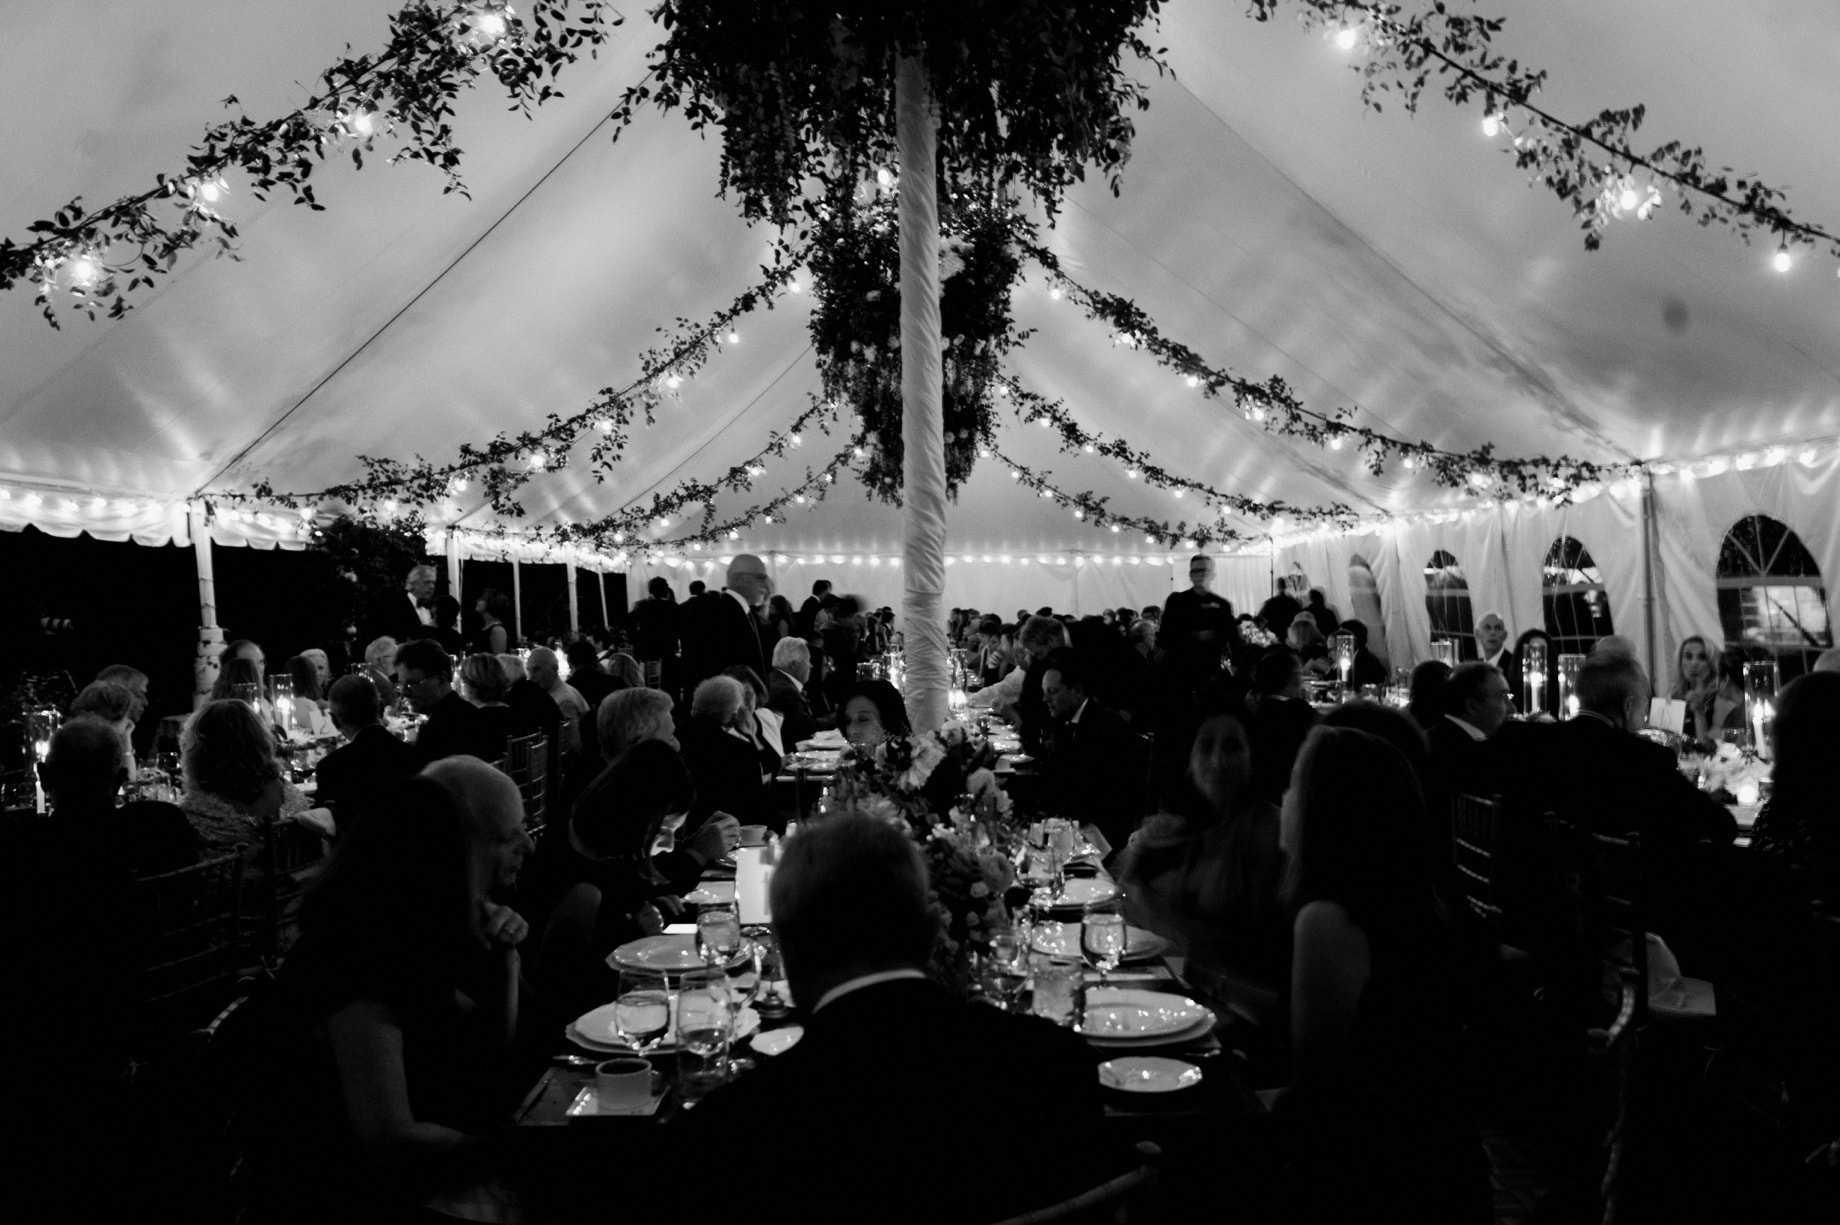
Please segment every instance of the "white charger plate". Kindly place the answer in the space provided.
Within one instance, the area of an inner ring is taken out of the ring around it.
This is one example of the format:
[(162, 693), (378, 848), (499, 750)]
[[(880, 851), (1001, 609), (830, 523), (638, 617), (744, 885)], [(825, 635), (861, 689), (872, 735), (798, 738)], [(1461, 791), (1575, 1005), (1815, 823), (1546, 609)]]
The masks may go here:
[[(1075, 877), (1066, 880), (1062, 897), (1049, 903), (1052, 908), (1086, 907), (1103, 904), (1113, 900), (1119, 895), (1119, 887), (1112, 881), (1098, 877)], [(1046, 892), (1038, 889), (1038, 895)]]
[[(694, 932), (685, 934), (669, 933), (645, 937), (617, 947), (607, 958), (608, 964), (617, 968), (640, 969), (677, 973), (703, 968), (705, 964), (696, 946)], [(733, 966), (751, 954), (751, 950), (745, 943), (728, 964)]]
[(1087, 991), (1081, 1032), (1090, 1039), (1115, 1042), (1166, 1042), (1189, 1036), (1192, 1031), (1211, 1027), (1214, 1017), (1210, 1010), (1189, 998), (1171, 993), (1130, 988), (1094, 986)]
[(1195, 1065), (1183, 1061), (1157, 1056), (1124, 1056), (1097, 1065), (1101, 1085), (1126, 1092), (1159, 1094), (1177, 1091), (1199, 1084), (1203, 1076), (1202, 1070)]
[[(594, 1052), (617, 1055), (633, 1053), (633, 1048), (619, 1037), (615, 1022), (615, 1004), (609, 1003), (586, 1013), (565, 1027), (565, 1038), (577, 1045)], [(744, 1007), (737, 1016), (734, 1040), (739, 1041), (756, 1032), (760, 1025), (759, 1014), (751, 1007)], [(670, 1016), (665, 1036), (654, 1050), (674, 1049), (678, 996), (674, 992), (670, 994)]]
[[(1063, 923), (1046, 923), (1036, 927), (1030, 941), (1033, 951), (1059, 956), (1078, 958), (1084, 956), (1081, 944), (1083, 924), (1076, 922)], [(1140, 961), (1160, 956), (1170, 948), (1170, 942), (1166, 938), (1142, 928), (1126, 925), (1126, 948), (1121, 962)]]

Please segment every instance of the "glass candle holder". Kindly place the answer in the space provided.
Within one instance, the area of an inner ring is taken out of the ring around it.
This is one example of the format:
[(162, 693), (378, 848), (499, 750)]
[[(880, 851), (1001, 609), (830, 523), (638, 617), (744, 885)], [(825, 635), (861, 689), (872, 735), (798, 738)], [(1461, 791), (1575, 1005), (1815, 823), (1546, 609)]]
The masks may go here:
[(1772, 659), (1763, 661), (1749, 661), (1744, 664), (1746, 730), (1757, 753), (1767, 761), (1772, 757), (1770, 738), (1774, 723), (1779, 687), (1779, 672), (1777, 662)]
[(1547, 645), (1542, 639), (1532, 638), (1523, 645), (1520, 654), (1520, 662), (1522, 677), (1522, 713), (1529, 718), (1544, 711), (1547, 691)]
[(1558, 718), (1569, 719), (1578, 713), (1579, 706), (1577, 694), (1578, 675), (1587, 656), (1574, 653), (1563, 653), (1558, 656)]
[(1458, 664), (1458, 655), (1457, 644), (1453, 639), (1441, 638), (1432, 641), (1433, 658), (1453, 668)]
[(48, 758), (51, 740), (61, 723), (61, 716), (55, 708), (41, 708), (25, 712), (24, 720), (25, 734), (25, 757), (34, 779), (35, 812), (42, 814), (47, 811), (47, 799), (42, 780), (42, 768)]
[(1353, 633), (1338, 632), (1330, 637), (1331, 658), (1344, 691), (1348, 689), (1356, 653), (1356, 642)]

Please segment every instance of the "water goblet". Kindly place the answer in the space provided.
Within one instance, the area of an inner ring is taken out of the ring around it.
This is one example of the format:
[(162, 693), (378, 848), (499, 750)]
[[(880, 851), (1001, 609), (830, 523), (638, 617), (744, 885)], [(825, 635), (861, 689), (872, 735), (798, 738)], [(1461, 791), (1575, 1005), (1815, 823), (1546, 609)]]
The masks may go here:
[[(732, 1032), (739, 1033), (741, 1013), (758, 997), (762, 984), (763, 950), (759, 944), (750, 941), (745, 950), (746, 956), (736, 960), (726, 968), (726, 982)], [(728, 1072), (750, 1070), (754, 1065), (751, 1059), (731, 1054), (727, 1061)]]
[(732, 907), (713, 906), (702, 909), (697, 918), (697, 947), (705, 963), (712, 966), (724, 964), (740, 950), (742, 945), (741, 927), (737, 913)]
[(1127, 934), (1123, 917), (1114, 913), (1094, 913), (1085, 916), (1081, 933), (1081, 947), (1088, 959), (1098, 968), (1102, 985), (1108, 982), (1110, 972), (1121, 962), (1125, 950)]
[(647, 1054), (661, 1042), (669, 1029), (670, 1015), (670, 997), (665, 976), (660, 971), (625, 969), (620, 972), (615, 1011), (615, 1031), (641, 1055)]
[(694, 1101), (723, 1082), (727, 1074), (726, 1060), (733, 1032), (733, 1022), (730, 1010), (730, 991), (724, 971), (717, 969), (690, 970), (683, 975), (678, 995), (676, 1027), (678, 1050), (680, 1089), (688, 1100)]

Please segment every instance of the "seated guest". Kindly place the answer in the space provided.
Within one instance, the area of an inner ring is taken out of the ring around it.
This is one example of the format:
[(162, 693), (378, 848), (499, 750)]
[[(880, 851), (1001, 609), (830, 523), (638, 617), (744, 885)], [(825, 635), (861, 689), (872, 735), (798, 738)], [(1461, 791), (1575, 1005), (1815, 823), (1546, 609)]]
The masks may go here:
[(1349, 678), (1349, 684), (1357, 688), (1368, 686), (1386, 686), (1389, 680), (1388, 667), (1368, 648), (1369, 630), (1365, 623), (1359, 619), (1349, 618), (1339, 621), (1339, 632), (1350, 634), (1355, 640), (1355, 655)]
[(220, 854), (238, 844), (260, 846), (263, 822), (299, 819), (311, 806), (295, 785), (282, 779), (272, 733), (244, 701), (215, 699), (203, 706), (186, 726), (181, 743), (184, 789), (179, 806), (205, 846), (205, 854)]
[(1322, 633), (1317, 629), (1312, 615), (1306, 610), (1295, 614), (1286, 629), (1285, 642), (1298, 657), (1306, 670), (1317, 676), (1327, 676), (1330, 670), (1328, 645)]
[(569, 684), (583, 697), (587, 709), (583, 714), (590, 714), (598, 709), (601, 700), (616, 687), (613, 678), (602, 668), (597, 647), (589, 638), (577, 638), (565, 645), (564, 655), (570, 666)]
[(549, 647), (539, 647), (532, 650), (525, 664), (527, 678), (556, 705), (560, 713), (559, 726), (560, 752), (565, 755), (577, 753), (581, 750), (581, 717), (591, 710), (581, 692), (561, 679), (557, 655)]
[(1071, 646), (1065, 626), (1051, 616), (1039, 615), (1028, 619), (1019, 630), (1018, 641), (1022, 654), (1017, 661), (1027, 667), (1015, 704), (1015, 713), (1024, 747), (1032, 754), (1040, 755), (1048, 741), (1052, 723), (1041, 695), (1041, 680), (1046, 658), (1051, 651)]
[(789, 750), (795, 749), (799, 743), (810, 738), (821, 727), (835, 727), (834, 715), (821, 721), (813, 714), (804, 690), (811, 674), (812, 662), (808, 643), (798, 637), (787, 637), (775, 644), (772, 657), (772, 670), (768, 680), (768, 707), (781, 717), (783, 745)]
[(428, 636), (440, 644), (445, 651), (456, 658), (465, 654), (466, 642), (459, 628), (461, 608), (459, 601), (449, 593), (444, 593), (431, 600), (431, 618)]
[(319, 693), (328, 696), (332, 680), (329, 658), (325, 650), (318, 648), (309, 648), (300, 652), (300, 655), (311, 663), (315, 671)]
[[(812, 824), (786, 843), (769, 887), (774, 924), (794, 996), (807, 1012), (805, 1034), (795, 1047), (711, 1095), (681, 1121), (686, 1134), (673, 1147), (688, 1165), (765, 1135), (824, 1136), (823, 1143), (789, 1145), (776, 1156), (775, 1220), (840, 1221), (872, 1218), (887, 1225), (997, 1219), (1061, 1199), (1106, 1177), (1091, 1148), (1102, 1110), (1091, 1054), (1076, 1036), (1047, 1022), (957, 1001), (923, 974), (938, 926), (927, 904), (927, 871), (913, 839), (881, 820), (842, 815)], [(1001, 1162), (963, 1161), (964, 1119), (1002, 1119), (1006, 1154)], [(897, 1192), (888, 1185), (887, 1146), (898, 1133), (904, 1161), (917, 1170), (954, 1170), (951, 1178), (904, 1178)]]
[(277, 1074), (294, 1080), (295, 1094), (276, 1113), (290, 1167), (304, 1172), (295, 1190), (309, 1220), (431, 1219), (464, 1204), (468, 1191), (496, 1173), (492, 1135), (513, 1099), (508, 1054), (519, 1016), (519, 947), (529, 931), (524, 919), (496, 899), (512, 885), (529, 846), (520, 794), (508, 778), (481, 762), (457, 758), (434, 765), (426, 775), (398, 781), (382, 799), (389, 818), (364, 821), (342, 843), (302, 911), (302, 935), (282, 971), (282, 998), (300, 1049), (277, 1064)]
[(104, 722), (114, 729), (121, 743), (128, 780), (132, 780), (136, 773), (132, 742), (135, 726), (133, 718), (137, 703), (132, 691), (120, 683), (97, 681), (87, 686), (73, 699), (68, 712), (72, 718), (87, 716)]
[(137, 725), (141, 723), (149, 701), (149, 677), (139, 669), (128, 665), (117, 664), (105, 667), (96, 674), (95, 681), (99, 683), (110, 682), (117, 683), (128, 689), (133, 699), (133, 705), (129, 715), (129, 723)]
[(1840, 902), (1840, 806), (1840, 752), (1836, 752), (1835, 733), (1840, 730), (1840, 674), (1815, 672), (1792, 681), (1782, 690), (1772, 733), (1773, 761), (1772, 792), (1752, 831), (1751, 854), (1777, 859), (1802, 875), (1804, 887), (1815, 897)]
[(426, 719), (416, 735), (415, 747), (424, 765), (449, 756), (470, 755), (496, 761), (496, 755), (488, 757), (492, 747), (490, 732), (478, 710), (452, 689), (452, 659), (430, 638), (405, 643), (397, 652), (396, 663), (400, 691), (414, 711)]
[(1387, 1220), (1489, 1222), (1492, 1213), (1488, 1166), (1467, 1103), (1453, 957), (1420, 835), (1427, 823), (1424, 801), (1404, 757), (1380, 738), (1348, 728), (1318, 728), (1300, 752), (1283, 814), (1283, 839), (1288, 858), (1287, 897), (1295, 912), (1291, 982), (1292, 1086), (1280, 1103), (1280, 1117), (1293, 1125), (1300, 1199), (1289, 1218), (1308, 1221)]
[(367, 646), (364, 653), (364, 664), (360, 674), (369, 679), (378, 690), (382, 709), (387, 712), (398, 712), (400, 696), (395, 681), (398, 644), (394, 638), (385, 636), (374, 639)]
[(1504, 620), (1499, 613), (1491, 611), (1484, 614), (1474, 622), (1474, 633), (1479, 662), (1493, 665), (1506, 675), (1514, 666), (1513, 654), (1508, 645), (1509, 633)]
[(609, 693), (618, 688), (644, 688), (645, 684), (643, 669), (639, 660), (632, 655), (623, 651), (617, 651), (610, 654), (601, 665), (610, 679)]
[(906, 737), (912, 734), (903, 699), (899, 691), (888, 681), (871, 679), (857, 682), (847, 693), (840, 709), (839, 726), (850, 744), (859, 748), (873, 748), (891, 737)]
[(1042, 683), (1043, 699), (1055, 724), (1042, 767), (1051, 807), (1056, 814), (1097, 827), (1112, 848), (1123, 847), (1148, 805), (1148, 746), (1119, 716), (1089, 694), (1091, 679), (1084, 661), (1071, 650), (1058, 650), (1048, 655)]
[(1441, 722), (1445, 711), (1445, 684), (1452, 667), (1442, 661), (1434, 659), (1420, 662), (1412, 671), (1409, 683), (1408, 712), (1419, 726), (1427, 733)]
[(690, 717), (680, 730), (683, 755), (697, 782), (697, 799), (685, 827), (692, 832), (718, 812), (730, 814), (743, 824), (772, 824), (769, 797), (756, 747), (746, 732), (746, 697), (741, 683), (728, 676), (712, 676), (698, 685), (692, 699)]
[[(261, 668), (250, 658), (226, 656), (220, 664), (218, 675), (209, 692), (207, 701), (244, 700), (260, 718), (265, 727), (275, 726), (275, 711), (264, 691)], [(251, 693), (250, 686), (254, 686), (252, 698), (244, 696)]]
[(460, 667), (459, 688), (460, 695), (476, 708), (483, 736), (480, 757), (494, 763), (506, 755), (508, 740), (519, 733), (516, 715), (504, 699), (511, 682), (497, 655), (475, 654), (466, 658)]
[(514, 653), (505, 652), (497, 655), (510, 682), (503, 699), (512, 710), (517, 735), (543, 734), (551, 745), (553, 754), (559, 754), (560, 710), (549, 696), (528, 679), (522, 659)]
[(1494, 755), (1485, 746), (1507, 721), (1513, 709), (1508, 683), (1500, 670), (1491, 664), (1468, 660), (1453, 669), (1444, 686), (1445, 716), (1427, 731), (1432, 768), (1432, 793), (1426, 797), (1434, 813), (1448, 813), (1451, 798), (1461, 793), (1487, 797), (1501, 790)]
[(1287, 646), (1277, 645), (1265, 649), (1252, 668), (1250, 739), (1254, 774), (1252, 786), (1257, 797), (1272, 803), (1279, 803), (1289, 782), (1297, 752), (1316, 721), (1316, 712), (1304, 697), (1301, 660)]
[(667, 692), (653, 689), (631, 689), (613, 692), (604, 699), (597, 714), (597, 735), (602, 755), (610, 762), (643, 740), (660, 740), (674, 750), (680, 748), (672, 715), (674, 701)]
[(330, 735), (334, 729), (320, 702), (322, 692), (317, 668), (304, 654), (288, 658), (286, 669), (293, 685), (293, 696), (290, 714), (291, 726), (313, 736)]
[(138, 800), (116, 807), (120, 789), (127, 780), (127, 756), (118, 727), (94, 716), (77, 713), (54, 733), (41, 775), (53, 810), (54, 840), (74, 853), (66, 862), (104, 869), (109, 879), (125, 880), (177, 870), (197, 862), (200, 838), (179, 808), (169, 803)]
[(378, 795), (390, 781), (415, 773), (421, 764), (416, 750), (382, 727), (380, 700), (375, 687), (364, 675), (342, 677), (331, 687), (330, 718), (347, 743), (327, 754), (316, 769), (316, 800), (331, 810), (342, 837), (365, 804)]
[(780, 716), (768, 706), (768, 692), (765, 684), (750, 666), (736, 665), (723, 670), (722, 675), (729, 676), (743, 685), (746, 711), (744, 722), (749, 739), (753, 742), (761, 759), (763, 772), (770, 776), (777, 771), (785, 755)]
[(996, 647), (987, 658), (999, 675), (971, 693), (967, 701), (974, 711), (986, 711), (1000, 718), (1013, 720), (1027, 674), (1027, 657), (1017, 644), (1017, 628), (1005, 625), (1000, 629)]
[(1597, 640), (1589, 654), (1620, 657), (1632, 661), (1638, 661), (1637, 651), (1633, 640), (1621, 634), (1611, 634)]
[(690, 810), (696, 789), (680, 756), (662, 741), (643, 740), (615, 759), (577, 800), (570, 819), (546, 827), (520, 881), (518, 903), (538, 934), (531, 980), (564, 1021), (614, 997), (618, 983), (604, 960), (619, 944), (664, 930), (666, 909), (675, 917), (679, 907), (656, 903), (693, 887), (702, 867), (738, 844), (738, 828), (731, 822), (709, 821), (679, 849), (673, 860), (689, 864), (688, 880), (666, 875), (673, 863), (653, 857)]
[(1290, 945), (1289, 919), (1281, 899), (1283, 868), (1277, 807), (1254, 795), (1246, 712), (1236, 704), (1218, 703), (1204, 713), (1190, 750), (1184, 787), (1163, 810), (1146, 819), (1125, 850), (1119, 868), (1131, 920), (1171, 939), (1186, 958), (1189, 980), (1238, 1013), (1266, 1025), (1282, 1015)]

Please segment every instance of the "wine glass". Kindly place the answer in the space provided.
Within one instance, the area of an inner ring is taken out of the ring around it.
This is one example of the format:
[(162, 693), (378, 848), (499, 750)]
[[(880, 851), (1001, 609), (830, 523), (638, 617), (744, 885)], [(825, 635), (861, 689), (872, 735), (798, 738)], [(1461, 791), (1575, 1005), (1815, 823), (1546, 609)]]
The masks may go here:
[(1013, 929), (1001, 929), (993, 933), (985, 960), (983, 982), (987, 995), (1004, 1011), (1015, 1012), (1027, 984), (1029, 973), (1026, 944), (1021, 934)]
[(1050, 862), (1052, 899), (1058, 902), (1064, 897), (1066, 884), (1065, 869), (1072, 857), (1076, 843), (1076, 831), (1073, 823), (1064, 819), (1052, 819), (1045, 824), (1048, 857)]
[(725, 964), (742, 948), (741, 924), (733, 907), (712, 906), (702, 910), (697, 916), (697, 947), (705, 963), (714, 966)]
[(670, 1017), (670, 998), (666, 978), (662, 972), (650, 970), (624, 969), (620, 972), (615, 1011), (615, 1031), (641, 1055), (647, 1054), (661, 1042), (669, 1029)]
[(733, 1031), (729, 989), (725, 972), (720, 969), (690, 970), (683, 975), (678, 996), (676, 1027), (678, 1046), (680, 1087), (688, 1099), (695, 1100), (725, 1080), (727, 1055)]
[[(745, 950), (746, 954), (728, 966), (725, 973), (732, 1034), (739, 1036), (742, 1012), (758, 997), (762, 983), (763, 950), (759, 944), (750, 941)], [(727, 1062), (729, 1072), (749, 1070), (754, 1066), (751, 1059), (731, 1054)]]
[(790, 1010), (790, 1002), (779, 990), (784, 974), (783, 965), (776, 942), (769, 930), (755, 941), (758, 958), (757, 993), (764, 987), (764, 994), (759, 995), (757, 1009), (763, 1017), (772, 1018), (783, 1016)]
[(1087, 957), (1099, 969), (1102, 986), (1108, 981), (1109, 973), (1121, 962), (1126, 946), (1126, 926), (1122, 916), (1114, 913), (1095, 913), (1086, 915), (1082, 924), (1081, 947)]

